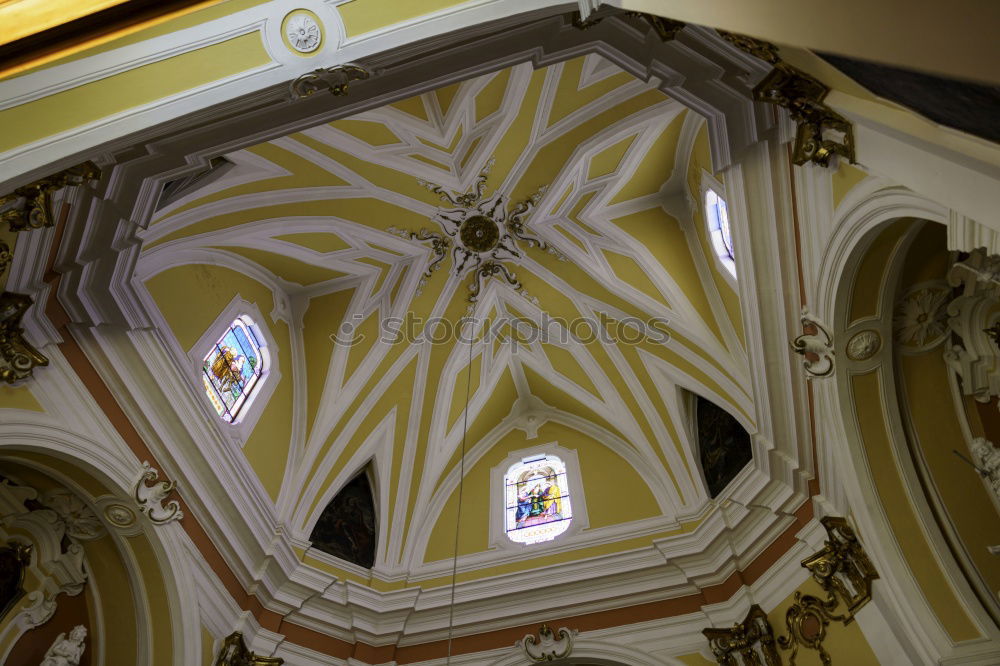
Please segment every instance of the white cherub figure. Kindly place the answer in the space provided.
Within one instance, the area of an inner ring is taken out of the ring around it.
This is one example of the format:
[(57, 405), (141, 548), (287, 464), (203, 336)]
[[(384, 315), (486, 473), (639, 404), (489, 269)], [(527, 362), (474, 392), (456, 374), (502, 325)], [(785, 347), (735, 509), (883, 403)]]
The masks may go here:
[(56, 640), (46, 653), (40, 666), (78, 666), (85, 648), (84, 643), (88, 630), (82, 625), (78, 625), (71, 630), (68, 638), (65, 633), (60, 633)]

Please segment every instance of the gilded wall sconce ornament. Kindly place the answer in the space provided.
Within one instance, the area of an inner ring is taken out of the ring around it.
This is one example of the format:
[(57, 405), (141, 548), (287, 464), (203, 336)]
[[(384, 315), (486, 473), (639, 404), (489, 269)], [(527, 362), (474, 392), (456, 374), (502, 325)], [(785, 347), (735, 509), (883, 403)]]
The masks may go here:
[(702, 632), (708, 640), (713, 654), (721, 666), (781, 666), (782, 662), (776, 646), (773, 630), (765, 612), (755, 603), (741, 623), (735, 623), (731, 629), (706, 628)]
[(178, 500), (172, 500), (164, 504), (164, 500), (176, 487), (176, 482), (166, 480), (157, 482), (159, 471), (151, 467), (149, 461), (144, 461), (136, 477), (133, 488), (133, 496), (138, 505), (139, 511), (147, 516), (154, 524), (160, 525), (184, 518)]
[(571, 630), (564, 627), (554, 632), (544, 623), (539, 630), (538, 638), (531, 634), (527, 634), (514, 645), (521, 648), (529, 659), (536, 662), (552, 661), (569, 657), (572, 652), (574, 639), (578, 632), (577, 630)]
[(795, 338), (791, 343), (792, 350), (803, 357), (803, 363), (808, 379), (827, 377), (833, 374), (835, 368), (832, 336), (826, 326), (806, 308), (802, 308), (800, 322), (803, 328), (803, 333)]
[(33, 303), (33, 299), (27, 295), (4, 292), (0, 296), (0, 380), (10, 384), (30, 377), (35, 367), (48, 365), (48, 359), (40, 353), (24, 339), (21, 321), (26, 311)]
[(0, 547), (0, 621), (9, 613), (25, 594), (23, 586), (26, 571), (29, 567), (32, 547), (15, 541), (8, 541), (5, 546)]
[(5, 272), (11, 263), (13, 258), (13, 254), (9, 245), (2, 241), (0, 241), (0, 277)]
[(241, 632), (235, 632), (226, 638), (215, 662), (214, 666), (280, 666), (284, 663), (283, 659), (275, 657), (264, 657), (258, 656), (248, 649)]
[(793, 151), (793, 162), (799, 166), (811, 161), (822, 166), (828, 166), (832, 157), (837, 154), (853, 163), (855, 159), (853, 127), (845, 118), (823, 103), (830, 89), (815, 78), (782, 60), (775, 45), (746, 36), (720, 31), (721, 36), (738, 48), (773, 65), (772, 69), (753, 90), (754, 99), (780, 106), (788, 110), (793, 121), (797, 123), (796, 139)]
[(79, 185), (89, 181), (99, 179), (101, 174), (100, 169), (90, 161), (78, 165), (18, 188), (8, 194), (0, 196), (0, 220), (7, 223), (13, 232), (54, 226), (54, 216), (51, 210), (51, 197), (57, 191), (67, 186)]
[(796, 592), (795, 601), (786, 613), (787, 636), (779, 637), (778, 642), (782, 648), (791, 650), (790, 663), (794, 666), (799, 646), (817, 651), (824, 666), (829, 666), (833, 661), (823, 645), (829, 623), (835, 621), (850, 624), (858, 610), (871, 600), (873, 581), (879, 577), (853, 530), (844, 518), (828, 516), (820, 520), (829, 535), (822, 550), (802, 561), (802, 566), (808, 569), (826, 593), (826, 598)]
[(391, 227), (386, 231), (406, 239), (430, 241), (434, 259), (424, 272), (421, 288), (440, 265), (447, 253), (451, 253), (456, 277), (472, 271), (474, 277), (469, 287), (468, 301), (474, 304), (480, 296), (483, 283), (491, 277), (498, 277), (529, 299), (516, 275), (505, 263), (521, 259), (526, 248), (538, 248), (563, 261), (565, 256), (546, 242), (530, 234), (527, 228), (527, 218), (540, 200), (547, 188), (542, 188), (525, 200), (508, 207), (507, 198), (499, 192), (487, 196), (486, 184), (493, 162), (492, 158), (484, 165), (471, 189), (459, 195), (449, 192), (439, 185), (418, 180), (420, 184), (439, 196), (449, 207), (439, 209), (432, 219), (441, 226), (443, 233), (433, 232), (423, 229), (417, 232)]
[(343, 96), (348, 94), (350, 81), (363, 80), (370, 78), (369, 71), (358, 65), (349, 63), (328, 68), (320, 68), (300, 76), (290, 83), (290, 92), (292, 99), (298, 100), (310, 96), (318, 91), (327, 91), (336, 96)]

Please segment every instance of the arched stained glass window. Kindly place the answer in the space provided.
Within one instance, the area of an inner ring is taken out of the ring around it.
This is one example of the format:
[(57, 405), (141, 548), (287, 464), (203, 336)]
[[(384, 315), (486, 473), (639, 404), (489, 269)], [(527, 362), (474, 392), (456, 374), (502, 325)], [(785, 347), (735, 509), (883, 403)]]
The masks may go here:
[(510, 467), (504, 478), (505, 514), (505, 528), (507, 536), (514, 542), (529, 544), (551, 540), (568, 529), (573, 516), (565, 464), (557, 456), (543, 455), (526, 458)]
[(235, 422), (255, 391), (259, 388), (266, 372), (267, 356), (261, 345), (259, 336), (254, 331), (255, 326), (247, 316), (241, 316), (234, 321), (208, 352), (203, 361), (203, 383), (209, 399), (219, 415), (227, 422)]
[(735, 257), (726, 201), (722, 198), (712, 189), (706, 189), (705, 194), (705, 215), (714, 251), (725, 268), (735, 279), (736, 273)]

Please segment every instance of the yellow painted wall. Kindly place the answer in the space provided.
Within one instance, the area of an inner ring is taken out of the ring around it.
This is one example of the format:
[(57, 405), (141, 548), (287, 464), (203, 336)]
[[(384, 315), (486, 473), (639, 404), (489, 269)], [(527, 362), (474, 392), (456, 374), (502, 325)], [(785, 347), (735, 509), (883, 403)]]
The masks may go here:
[(0, 122), (5, 128), (0, 140), (0, 150), (6, 150), (84, 125), (126, 110), (154, 102), (160, 99), (225, 78), (270, 62), (259, 33), (251, 33), (130, 70), (1, 111)]
[[(610, 526), (659, 515), (659, 508), (650, 490), (637, 471), (618, 454), (587, 435), (560, 423), (550, 422), (540, 428), (536, 439), (527, 440), (523, 431), (513, 430), (499, 440), (485, 456), (467, 471), (463, 494), (459, 550), (461, 556), (488, 550), (489, 524), (485, 517), (490, 515), (490, 471), (507, 457), (510, 451), (554, 442), (565, 448), (577, 450), (591, 528)], [(430, 562), (452, 557), (458, 493), (457, 488), (451, 495), (433, 529), (424, 560)], [(627, 493), (608, 493), (607, 488), (629, 489)], [(575, 490), (570, 488), (571, 497)]]
[(44, 412), (44, 409), (31, 392), (30, 387), (30, 383), (24, 383), (15, 387), (6, 384), (0, 385), (0, 409), (12, 409), (25, 410), (35, 412)]
[(431, 13), (452, 6), (462, 4), (464, 0), (392, 0), (391, 5), (384, 0), (352, 0), (337, 7), (344, 22), (347, 34), (351, 37)]
[[(206, 264), (190, 264), (169, 269), (147, 280), (145, 284), (164, 317), (173, 327), (173, 331), (183, 349), (188, 351), (212, 324), (221, 311), (237, 294), (256, 305), (265, 317), (273, 310), (273, 297), (269, 289), (251, 278), (230, 269)], [(284, 321), (273, 322), (269, 320), (255, 322), (269, 331), (276, 345), (277, 362), (282, 369), (281, 379), (243, 449), (248, 461), (273, 499), (277, 498), (283, 476), (290, 444), (293, 388), (290, 333)]]

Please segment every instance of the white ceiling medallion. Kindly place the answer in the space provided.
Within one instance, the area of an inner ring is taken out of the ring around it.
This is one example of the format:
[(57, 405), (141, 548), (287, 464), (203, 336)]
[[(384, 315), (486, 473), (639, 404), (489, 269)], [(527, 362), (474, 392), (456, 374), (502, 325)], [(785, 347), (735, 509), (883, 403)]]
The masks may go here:
[(304, 10), (298, 10), (288, 15), (284, 23), (284, 32), (292, 49), (300, 53), (310, 53), (318, 49), (322, 40), (322, 33), (318, 22), (314, 16)]

